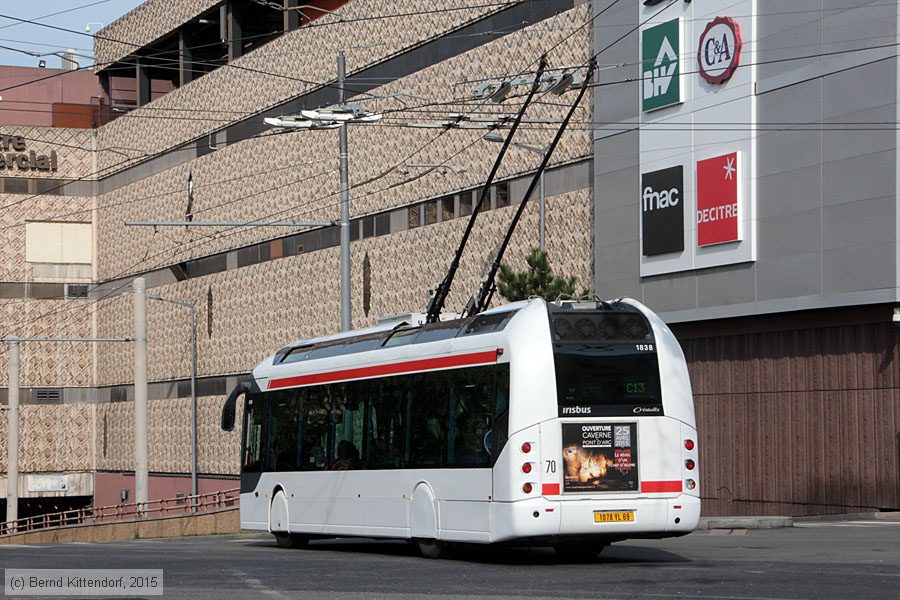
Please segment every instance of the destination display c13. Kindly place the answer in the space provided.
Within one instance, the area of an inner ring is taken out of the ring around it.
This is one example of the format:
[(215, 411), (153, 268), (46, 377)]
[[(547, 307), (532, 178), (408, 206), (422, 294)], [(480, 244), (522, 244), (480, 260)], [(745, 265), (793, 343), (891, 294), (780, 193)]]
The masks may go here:
[(587, 493), (618, 491), (639, 491), (636, 423), (563, 423), (562, 434), (564, 473), (564, 492)]

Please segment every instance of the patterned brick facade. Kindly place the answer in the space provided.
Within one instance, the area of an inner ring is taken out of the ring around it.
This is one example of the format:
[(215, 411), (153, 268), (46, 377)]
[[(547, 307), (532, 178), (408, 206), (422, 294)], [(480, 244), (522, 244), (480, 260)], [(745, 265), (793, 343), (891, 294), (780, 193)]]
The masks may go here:
[[(99, 133), (100, 145), (139, 148), (149, 153), (158, 152), (222, 128), (230, 123), (310, 91), (336, 79), (336, 54), (339, 49), (346, 49), (347, 73), (351, 74), (499, 10), (496, 4), (473, 3), (469, 0), (443, 0), (438, 11), (431, 0), (408, 0), (400, 4), (386, 0), (353, 0), (339, 10), (341, 16), (325, 15), (311, 26), (293, 31), (157, 100), (149, 107), (136, 110), (102, 128)], [(119, 28), (123, 35), (135, 35), (137, 40), (145, 39), (147, 34), (132, 32), (131, 27), (147, 27), (148, 31), (168, 30), (207, 3), (199, 1), (182, 3), (147, 2), (144, 15), (137, 15), (109, 28), (108, 38)], [(120, 43), (117, 49), (98, 48), (97, 61), (126, 56)], [(199, 118), (185, 118), (185, 109), (207, 107), (216, 111)], [(167, 15), (167, 4), (187, 5), (175, 15)], [(101, 167), (108, 167), (119, 158), (101, 155)], [(165, 128), (157, 127), (159, 119), (167, 119)]]
[[(215, 221), (270, 220), (332, 220), (338, 217), (337, 136), (336, 131), (302, 131), (247, 140), (111, 192), (100, 198), (99, 247), (101, 279), (110, 279), (241, 246), (285, 233), (268, 228), (225, 230), (215, 239), (202, 234), (210, 232), (159, 231), (123, 227), (123, 220), (179, 220), (185, 218), (187, 174), (192, 175), (195, 185), (193, 210), (197, 220)], [(480, 140), (485, 131), (413, 129), (400, 125), (435, 121), (452, 113), (514, 113), (519, 102), (444, 104), (470, 94), (476, 84), (459, 82), (500, 76), (512, 70), (527, 68), (543, 48), (555, 47), (549, 58), (551, 67), (579, 65), (587, 61), (589, 35), (583, 25), (589, 18), (588, 6), (584, 6), (375, 90), (378, 95), (405, 93), (427, 97), (437, 108), (390, 112), (401, 106), (398, 100), (383, 100), (371, 110), (384, 110), (388, 115), (383, 123), (371, 126), (354, 126), (349, 133), (353, 216), (368, 214), (479, 185), (487, 175), (499, 145)], [(589, 155), (591, 111), (586, 101), (553, 157), (556, 164)], [(533, 169), (538, 161), (536, 155), (512, 148), (497, 177), (508, 177)], [(517, 141), (540, 146), (548, 144), (556, 127), (537, 125), (520, 132)], [(530, 118), (561, 118), (565, 111), (551, 95), (528, 112)], [(448, 164), (458, 171), (445, 176), (436, 170), (421, 177), (423, 170), (410, 169), (406, 174), (389, 168), (402, 164)], [(145, 124), (141, 137), (150, 137), (153, 123)], [(573, 92), (560, 99), (567, 104)]]
[[(179, 220), (184, 218), (188, 173), (195, 182), (193, 211), (197, 220), (333, 220), (338, 215), (337, 134), (333, 130), (261, 136), (229, 145), (201, 158), (148, 175), (96, 198), (97, 214), (92, 214), (93, 199), (42, 195), (4, 213), (3, 279), (26, 281), (23, 221), (35, 218), (97, 220), (96, 239), (101, 283), (273, 238), (285, 231), (260, 228), (221, 232), (126, 228), (123, 220)], [(36, 144), (68, 144), (65, 178), (89, 178), (119, 170), (133, 157), (188, 141), (235, 120), (311, 90), (334, 77), (334, 50), (347, 47), (348, 71), (352, 73), (497, 10), (492, 4), (465, 11), (428, 11), (435, 3), (419, 0), (399, 4), (385, 0), (354, 0), (341, 9), (345, 24), (324, 17), (313, 27), (293, 32), (96, 131), (97, 154), (91, 132), (31, 131)], [(521, 100), (512, 99), (501, 105), (468, 101), (477, 81), (531, 68), (543, 48), (552, 48), (550, 67), (580, 66), (589, 55), (588, 6), (582, 6), (376, 89), (375, 95), (409, 94), (427, 99), (360, 99), (368, 109), (388, 115), (380, 125), (352, 127), (350, 138), (353, 218), (480, 186), (500, 145), (481, 140), (485, 132), (403, 128), (411, 122), (433, 122), (454, 112), (514, 114)], [(339, 330), (338, 249), (333, 247), (153, 288), (161, 296), (197, 302), (199, 375), (214, 376), (247, 373), (263, 358), (292, 340)], [(354, 327), (373, 325), (377, 317), (425, 309), (429, 290), (441, 280), (467, 221), (458, 218), (354, 242), (351, 247)], [(29, 445), (22, 472), (87, 470), (126, 471), (133, 469), (133, 402), (22, 406), (22, 443)], [(26, 301), (0, 300), (0, 328), (17, 335), (127, 337), (133, 330), (131, 286), (127, 284), (94, 304), (86, 300)], [(130, 344), (24, 344), (22, 351), (22, 386), (93, 387), (132, 384), (133, 354)], [(592, 277), (592, 199), (589, 189), (551, 195), (547, 200), (547, 245), (555, 269), (589, 288)], [(149, 379), (154, 382), (188, 378), (190, 372), (189, 317), (183, 307), (149, 302)], [(190, 401), (180, 398), (150, 401), (150, 471), (183, 474), (190, 470)], [(102, 31), (104, 36), (146, 45), (216, 3), (210, 0), (149, 1)], [(476, 287), (515, 210), (516, 204), (483, 213), (465, 254), (446, 310), (459, 311)], [(220, 396), (200, 397), (200, 473), (234, 475), (238, 470), (238, 434), (219, 431)], [(555, 166), (575, 162), (590, 155), (590, 102), (585, 102), (553, 158)], [(521, 269), (526, 251), (537, 244), (537, 200), (531, 202), (507, 253), (507, 261)], [(525, 174), (536, 167), (537, 156), (512, 147), (498, 176), (505, 179)], [(529, 117), (560, 118), (573, 95), (545, 97), (529, 111)], [(549, 143), (556, 126), (524, 126), (516, 140), (540, 147)], [(120, 60), (134, 48), (97, 38), (97, 63)], [(184, 110), (200, 107), (233, 112), (222, 120), (184, 119)], [(367, 255), (371, 266), (371, 306), (367, 316), (363, 310), (363, 261)], [(422, 173), (410, 164), (447, 164), (451, 171)], [(0, 353), (0, 387), (6, 384), (6, 352)], [(0, 414), (0, 452), (5, 459), (5, 418)], [(447, 0), (441, 9), (473, 5), (472, 0)], [(423, 12), (419, 17), (380, 18), (388, 14)]]

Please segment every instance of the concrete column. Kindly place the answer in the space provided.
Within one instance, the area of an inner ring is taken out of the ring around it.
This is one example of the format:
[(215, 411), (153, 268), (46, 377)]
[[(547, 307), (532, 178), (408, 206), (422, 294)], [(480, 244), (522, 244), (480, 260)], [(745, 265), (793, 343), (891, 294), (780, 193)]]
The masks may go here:
[(236, 0), (229, 0), (227, 4), (226, 19), (227, 29), (228, 61), (230, 62), (238, 58), (242, 55), (242, 33), (240, 9)]
[(148, 69), (144, 61), (141, 57), (135, 57), (135, 63), (136, 101), (138, 107), (143, 106), (149, 103), (151, 99), (151, 81), (149, 75)]
[(19, 405), (20, 379), (19, 342), (10, 340), (7, 344), (8, 350), (8, 430), (7, 481), (7, 521), (14, 521), (18, 519), (18, 482), (19, 460)]
[(142, 504), (148, 501), (148, 387), (147, 374), (147, 334), (146, 281), (142, 276), (133, 280), (134, 310), (134, 368), (135, 428), (134, 432), (135, 450), (135, 503)]
[(194, 79), (193, 66), (193, 59), (190, 39), (183, 27), (179, 32), (179, 87), (182, 87)]
[[(284, 10), (284, 30), (285, 32), (294, 30), (300, 28), (300, 13), (296, 10)], [(296, 7), (300, 5), (300, 0), (283, 0), (283, 5), (285, 9)]]

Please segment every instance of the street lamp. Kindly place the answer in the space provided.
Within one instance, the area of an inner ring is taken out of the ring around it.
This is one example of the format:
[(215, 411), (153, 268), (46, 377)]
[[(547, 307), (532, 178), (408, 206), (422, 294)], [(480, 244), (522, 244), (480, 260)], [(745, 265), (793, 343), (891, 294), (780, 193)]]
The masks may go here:
[[(544, 178), (545, 172), (542, 172), (540, 177), (539, 192), (539, 249), (544, 252), (545, 246), (545, 191)], [(517, 142), (512, 142), (511, 145), (526, 151), (534, 153), (538, 155), (543, 159), (549, 147), (540, 148)], [(505, 140), (502, 136), (496, 133), (489, 133), (482, 137), (487, 141), (499, 143), (503, 143)]]
[(184, 301), (164, 298), (159, 295), (149, 295), (148, 299), (181, 306), (190, 309), (191, 325), (191, 428), (191, 512), (197, 512), (196, 502), (198, 494), (197, 476), (198, 466), (198, 434), (196, 385), (197, 365), (196, 306), (195, 302)]
[(382, 119), (382, 115), (370, 113), (358, 104), (345, 104), (345, 90), (346, 68), (344, 52), (340, 51), (338, 55), (337, 74), (337, 86), (339, 93), (339, 103), (336, 107), (300, 111), (300, 116), (294, 115), (264, 118), (266, 124), (274, 127), (315, 130), (320, 129), (339, 129), (340, 161), (340, 305), (341, 331), (348, 331), (352, 329), (350, 279), (350, 187), (349, 178), (347, 125), (353, 123), (372, 123)]

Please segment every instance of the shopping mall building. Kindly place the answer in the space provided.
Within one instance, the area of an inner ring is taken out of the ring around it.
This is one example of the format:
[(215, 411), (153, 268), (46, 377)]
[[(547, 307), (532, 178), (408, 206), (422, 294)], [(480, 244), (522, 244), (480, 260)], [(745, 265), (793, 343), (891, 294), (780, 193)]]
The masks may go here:
[[(133, 278), (144, 277), (151, 295), (194, 303), (197, 310), (200, 492), (236, 487), (239, 435), (218, 430), (223, 396), (260, 361), (290, 341), (339, 330), (339, 226), (275, 227), (270, 222), (333, 222), (339, 218), (339, 142), (337, 130), (275, 130), (262, 119), (338, 104), (337, 56), (346, 55), (346, 100), (385, 117), (377, 123), (349, 125), (352, 321), (355, 328), (373, 325), (383, 316), (422, 311), (441, 280), (500, 146), (483, 136), (521, 106), (528, 80), (544, 52), (554, 75), (573, 75), (571, 89), (535, 100), (515, 142), (500, 168), (461, 265), (447, 308), (458, 312), (478, 285), (540, 161), (539, 150), (549, 144), (592, 54), (599, 60), (594, 82), (552, 158), (546, 176), (546, 245), (553, 267), (604, 298), (633, 296), (661, 314), (681, 340), (690, 366), (698, 417), (704, 514), (806, 514), (900, 509), (900, 162), (898, 154), (898, 7), (892, 3), (753, 0), (658, 1), (574, 0), (475, 1), (284, 0), (284, 10), (248, 0), (149, 0), (96, 34), (94, 90), (81, 100), (0, 88), (0, 237), (0, 331), (18, 337), (128, 338), (133, 333)], [(27, 342), (21, 344), (20, 516), (55, 507), (115, 504), (134, 495), (134, 360), (132, 343), (112, 342)], [(150, 498), (190, 492), (190, 319), (183, 305), (149, 301)], [(505, 258), (518, 267), (538, 240), (538, 203), (532, 199)], [(126, 221), (253, 224), (179, 227), (126, 225)], [(59, 104), (59, 120), (22, 121), (22, 106), (34, 106), (34, 119)], [(6, 470), (6, 417), (0, 419), (0, 474)], [(0, 355), (0, 399), (7, 403), (6, 352)], [(3, 112), (10, 97), (21, 101), (18, 111)]]

